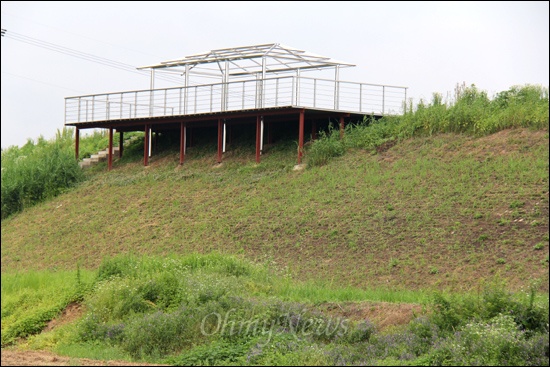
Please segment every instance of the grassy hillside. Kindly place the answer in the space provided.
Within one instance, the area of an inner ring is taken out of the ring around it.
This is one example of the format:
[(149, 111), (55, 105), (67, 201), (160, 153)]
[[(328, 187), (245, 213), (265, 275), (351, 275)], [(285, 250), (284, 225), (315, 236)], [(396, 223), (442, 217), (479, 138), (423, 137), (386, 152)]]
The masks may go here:
[[(491, 100), (474, 87), (457, 86), (455, 101), (443, 103), (439, 95), (402, 115), (347, 125), (344, 139), (331, 127), (306, 147), (306, 169), (295, 170), (296, 142), (283, 139), (265, 149), (261, 164), (254, 163), (254, 145), (245, 134), (232, 142), (221, 166), (215, 163), (216, 149), (210, 138), (198, 134), (183, 166), (178, 166), (178, 148), (171, 137), (162, 135), (149, 167), (142, 166), (142, 144), (134, 142), (108, 173), (104, 163), (80, 173), (74, 180), (55, 180), (75, 165), (69, 131), (49, 143), (43, 140), (2, 151), (2, 361), (8, 348), (46, 350), (74, 358), (145, 361), (181, 365), (548, 365), (549, 175), (548, 89), (537, 86), (514, 87)], [(82, 145), (89, 147), (100, 145), (104, 136), (96, 135)]]
[(515, 128), (480, 137), (457, 134), (445, 134), (407, 139), (396, 145), (388, 144), (375, 153), (354, 149), (322, 166), (294, 172), (296, 150), (293, 142), (268, 147), (260, 165), (253, 163), (253, 145), (228, 152), (221, 167), (216, 165), (214, 153), (191, 149), (183, 167), (177, 167), (177, 152), (169, 151), (154, 158), (149, 168), (143, 168), (139, 155), (116, 163), (113, 171), (107, 173), (104, 166), (89, 172), (89, 179), (73, 190), (2, 221), (2, 272), (29, 269), (75, 269), (77, 261), (86, 268), (96, 268), (104, 258), (123, 253), (156, 255), (218, 252), (237, 255), (258, 262), (266, 262), (300, 279), (318, 280), (340, 286), (352, 285), (362, 288), (422, 289), (431, 288), (461, 291), (476, 289), (480, 280), (497, 276), (507, 281), (511, 288), (518, 289), (536, 279), (542, 279), (542, 289), (548, 291), (548, 158), (548, 131)]

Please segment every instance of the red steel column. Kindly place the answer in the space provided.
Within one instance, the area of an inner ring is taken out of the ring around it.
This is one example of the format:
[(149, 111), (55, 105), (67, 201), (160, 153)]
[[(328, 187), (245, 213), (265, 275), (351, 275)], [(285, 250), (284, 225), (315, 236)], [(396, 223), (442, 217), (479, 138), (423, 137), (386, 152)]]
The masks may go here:
[(148, 166), (149, 146), (149, 125), (147, 124), (145, 124), (145, 129), (144, 127), (145, 132), (144, 147), (144, 166)]
[(342, 115), (340, 118), (340, 138), (342, 139), (344, 135), (344, 118)]
[(79, 128), (76, 128), (75, 133), (75, 157), (78, 162), (79, 159)]
[(304, 110), (300, 110), (299, 121), (299, 138), (298, 159), (298, 164), (301, 164), (303, 152), (304, 138)]
[(123, 132), (119, 132), (119, 158), (122, 158), (123, 152), (123, 141), (124, 143), (123, 136)]
[(185, 122), (181, 122), (180, 127), (180, 159), (179, 164), (182, 165), (184, 161), (185, 157)]
[(222, 147), (223, 141), (222, 143), (223, 128), (223, 124), (221, 119), (218, 119), (218, 153), (217, 162), (220, 163), (222, 162)]
[(317, 135), (316, 122), (315, 120), (312, 120), (312, 140), (316, 140), (317, 139)]
[(261, 118), (258, 114), (256, 124), (256, 162), (259, 163), (260, 163), (260, 149), (261, 129)]
[(113, 127), (110, 127), (109, 130), (109, 137), (108, 156), (108, 170), (109, 172), (112, 168), (112, 164), (113, 146)]

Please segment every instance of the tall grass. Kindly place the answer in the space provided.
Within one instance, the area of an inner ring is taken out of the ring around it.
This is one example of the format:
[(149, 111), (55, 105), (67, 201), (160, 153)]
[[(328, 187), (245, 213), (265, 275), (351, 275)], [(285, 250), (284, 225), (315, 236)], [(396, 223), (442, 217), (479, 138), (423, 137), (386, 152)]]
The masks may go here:
[(35, 142), (29, 139), (27, 143), (22, 147), (13, 146), (3, 151), (1, 155), (1, 218), (3, 219), (30, 206), (49, 198), (54, 197), (83, 179), (83, 174), (74, 157), (74, 140), (72, 131), (68, 129), (59, 130), (54, 139), (48, 141), (41, 137)]
[[(75, 160), (75, 152), (74, 129), (65, 128), (58, 132), (53, 139), (47, 140), (42, 136), (38, 138), (36, 142), (30, 139), (22, 147), (12, 146), (2, 151), (1, 158), (2, 175), (1, 180), (1, 216), (2, 220), (13, 214), (47, 199), (58, 195), (83, 180), (85, 176)], [(103, 150), (108, 146), (108, 130), (101, 130), (81, 137), (79, 147), (79, 157), (84, 158)], [(139, 133), (130, 133), (124, 137), (141, 134)], [(118, 132), (114, 137), (114, 141), (118, 141)]]
[(480, 91), (475, 85), (467, 86), (463, 84), (456, 87), (454, 100), (445, 102), (439, 93), (434, 93), (431, 104), (421, 100), (414, 110), (411, 102), (402, 116), (387, 116), (377, 120), (366, 116), (361, 123), (347, 126), (344, 139), (340, 141), (338, 131), (331, 129), (312, 144), (307, 155), (308, 163), (313, 166), (326, 164), (330, 158), (340, 156), (349, 148), (357, 148), (372, 151), (390, 141), (409, 138), (415, 136), (425, 136), (440, 133), (462, 133), (480, 136), (491, 134), (507, 128), (528, 127), (539, 129), (549, 128), (549, 95), (548, 88), (535, 85), (513, 86), (508, 90), (499, 93), (491, 100), (485, 91)]
[(14, 343), (17, 338), (25, 337), (39, 332), (71, 302), (80, 301), (92, 280), (92, 272), (78, 269), (77, 271), (48, 271), (16, 273), (3, 273), (1, 285), (1, 341), (2, 347)]

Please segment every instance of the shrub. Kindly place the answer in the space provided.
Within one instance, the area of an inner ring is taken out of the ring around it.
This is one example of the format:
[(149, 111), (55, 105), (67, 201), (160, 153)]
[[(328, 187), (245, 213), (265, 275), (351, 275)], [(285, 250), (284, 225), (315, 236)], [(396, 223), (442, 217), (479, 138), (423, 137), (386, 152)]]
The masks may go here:
[(319, 134), (319, 139), (315, 140), (309, 149), (307, 154), (308, 164), (312, 166), (321, 166), (327, 163), (332, 158), (340, 156), (345, 153), (345, 146), (343, 140), (340, 139), (339, 131), (334, 129), (330, 124), (328, 133), (321, 131)]
[(54, 140), (48, 141), (40, 137), (36, 144), (30, 139), (22, 148), (13, 146), (2, 152), (1, 159), (2, 172), (1, 179), (1, 218), (4, 219), (13, 214), (44, 200), (58, 195), (82, 180), (84, 176), (75, 159), (72, 132), (69, 128), (58, 132)]
[(549, 122), (549, 101), (548, 88), (536, 85), (513, 86), (507, 91), (499, 93), (491, 100), (485, 91), (481, 91), (475, 85), (467, 86), (463, 84), (456, 87), (454, 100), (443, 103), (440, 93), (434, 93), (431, 104), (421, 100), (413, 110), (412, 101), (402, 116), (385, 116), (378, 120), (371, 116), (366, 116), (357, 125), (349, 124), (346, 128), (344, 139), (340, 140), (338, 131), (329, 128), (328, 134), (321, 133), (319, 139), (313, 142), (308, 153), (308, 163), (313, 166), (326, 164), (331, 158), (342, 155), (348, 147), (373, 151), (387, 143), (422, 135), (430, 135), (438, 133), (462, 133), (478, 135), (487, 135), (504, 129), (517, 127), (548, 128)]

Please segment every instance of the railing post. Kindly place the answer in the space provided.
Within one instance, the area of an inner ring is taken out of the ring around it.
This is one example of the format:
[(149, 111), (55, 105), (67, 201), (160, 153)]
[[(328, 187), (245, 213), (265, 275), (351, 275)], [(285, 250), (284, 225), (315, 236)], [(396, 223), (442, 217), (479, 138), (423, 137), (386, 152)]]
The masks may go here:
[(334, 108), (335, 110), (339, 110), (339, 97), (340, 83), (339, 81), (335, 81), (335, 91), (334, 104)]
[(88, 122), (88, 102), (90, 101), (86, 100), (85, 103), (86, 101), (86, 117), (85, 121)]
[(291, 105), (296, 105), (294, 104), (295, 100), (295, 78), (296, 77), (292, 76), (292, 90), (291, 101)]
[(187, 63), (185, 66), (185, 67), (184, 90), (184, 114), (187, 114), (188, 108), (188, 93), (189, 81), (190, 67)]
[(137, 90), (135, 93), (135, 97), (134, 112), (134, 118), (138, 117), (137, 116)]
[(210, 88), (210, 112), (213, 112), (213, 85), (211, 85)]
[(164, 115), (166, 115), (167, 107), (167, 89), (165, 89), (164, 98)]
[(242, 84), (242, 108), (244, 111), (245, 101), (245, 81), (243, 81)]
[(106, 119), (109, 120), (110, 118), (110, 109), (109, 96), (107, 93), (106, 98)]
[(256, 74), (256, 78), (255, 101), (255, 106), (253, 107), (257, 108), (261, 107), (260, 104), (260, 86), (259, 73)]
[(383, 90), (383, 94), (382, 107), (382, 115), (384, 115), (385, 109), (385, 86), (382, 86)]
[[(79, 97), (78, 100), (78, 114), (77, 121), (80, 122), (81, 106), (81, 97)], [(65, 121), (66, 123), (66, 118), (67, 104), (67, 100), (65, 100)]]
[(150, 99), (149, 112), (149, 116), (147, 117), (152, 117), (154, 113), (153, 109), (154, 99), (154, 91), (152, 88), (150, 91)]
[(334, 95), (334, 109), (337, 110), (339, 109), (339, 65), (336, 65), (335, 70), (335, 76)]
[(194, 113), (198, 112), (197, 111), (197, 94), (198, 86), (195, 86), (194, 99)]
[(359, 104), (359, 112), (362, 112), (362, 84), (360, 84), (360, 89)]
[(297, 74), (296, 79), (297, 77), (296, 86), (296, 105), (299, 105), (300, 103), (300, 69), (297, 69)]
[(317, 79), (314, 79), (314, 85), (313, 102), (313, 106), (315, 109), (316, 105), (316, 97), (317, 87), (316, 89), (317, 85)]
[(404, 90), (404, 97), (403, 110), (403, 114), (407, 113), (406, 112), (407, 104), (407, 88), (404, 88), (405, 92)]
[(179, 115), (181, 115), (182, 99), (182, 88), (180, 88), (179, 91)]
[(92, 96), (92, 112), (91, 121), (94, 121), (95, 105), (95, 96), (96, 95)]
[(122, 119), (123, 111), (123, 93), (121, 93), (120, 96), (120, 119)]
[(279, 78), (276, 79), (276, 83), (275, 100), (275, 107), (279, 106), (278, 105), (278, 101), (279, 85)]

